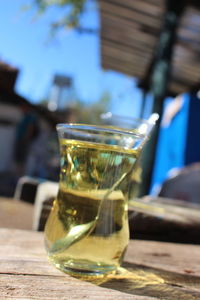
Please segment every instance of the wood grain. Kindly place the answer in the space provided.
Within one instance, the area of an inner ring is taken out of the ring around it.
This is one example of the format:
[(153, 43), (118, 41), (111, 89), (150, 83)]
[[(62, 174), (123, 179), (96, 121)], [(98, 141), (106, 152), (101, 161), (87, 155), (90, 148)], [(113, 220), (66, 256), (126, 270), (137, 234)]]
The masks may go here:
[(200, 299), (200, 246), (190, 245), (181, 245), (149, 241), (131, 241), (126, 254), (123, 266), (116, 275), (111, 275), (106, 278), (92, 282), (88, 282), (74, 278), (61, 272), (55, 268), (48, 262), (43, 243), (43, 233), (22, 230), (6, 229), (0, 229), (0, 299), (105, 299), (143, 299)]

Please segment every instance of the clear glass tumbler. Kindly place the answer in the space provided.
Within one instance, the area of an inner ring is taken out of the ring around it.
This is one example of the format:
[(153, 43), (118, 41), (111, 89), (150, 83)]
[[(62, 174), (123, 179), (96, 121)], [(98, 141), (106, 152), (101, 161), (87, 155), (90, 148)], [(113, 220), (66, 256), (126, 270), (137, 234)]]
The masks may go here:
[(57, 127), (60, 145), (60, 162), (61, 166), (60, 173), (59, 191), (54, 203), (45, 228), (45, 243), (49, 259), (58, 268), (65, 272), (78, 276), (96, 276), (115, 272), (122, 262), (129, 239), (128, 214), (128, 200), (130, 196), (130, 191), (134, 182), (132, 179), (138, 158), (153, 126), (154, 122), (150, 122), (142, 120), (137, 120), (134, 128), (128, 129), (111, 126), (101, 126), (78, 124), (58, 124)]

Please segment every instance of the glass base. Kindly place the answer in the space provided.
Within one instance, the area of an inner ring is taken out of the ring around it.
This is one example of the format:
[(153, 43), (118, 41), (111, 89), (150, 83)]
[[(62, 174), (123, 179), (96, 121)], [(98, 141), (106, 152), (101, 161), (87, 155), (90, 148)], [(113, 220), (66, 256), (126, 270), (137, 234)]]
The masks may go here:
[(56, 261), (49, 258), (51, 263), (52, 263), (60, 270), (66, 273), (75, 277), (81, 277), (84, 279), (86, 279), (90, 277), (103, 277), (109, 274), (115, 274), (118, 267), (119, 266), (113, 265), (115, 266), (111, 265), (101, 264), (102, 263), (95, 264), (89, 261), (84, 260), (80, 260), (76, 261), (71, 259), (67, 261), (66, 259), (63, 263), (63, 261)]

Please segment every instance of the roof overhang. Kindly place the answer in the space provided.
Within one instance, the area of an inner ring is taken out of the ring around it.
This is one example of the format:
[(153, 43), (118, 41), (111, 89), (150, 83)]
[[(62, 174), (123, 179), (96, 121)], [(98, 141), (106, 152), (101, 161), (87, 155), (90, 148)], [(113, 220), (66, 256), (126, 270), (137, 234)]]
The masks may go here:
[[(101, 63), (103, 68), (107, 70), (114, 70), (136, 78), (141, 86), (144, 79), (146, 80), (147, 72), (152, 61), (162, 26), (163, 18), (165, 11), (165, 0), (108, 0), (100, 0), (101, 30)], [(179, 24), (177, 32), (177, 39), (174, 48), (172, 60), (172, 67), (170, 80), (168, 86), (168, 94), (178, 94), (189, 90), (200, 83), (200, 14), (198, 1), (187, 1), (187, 3)]]

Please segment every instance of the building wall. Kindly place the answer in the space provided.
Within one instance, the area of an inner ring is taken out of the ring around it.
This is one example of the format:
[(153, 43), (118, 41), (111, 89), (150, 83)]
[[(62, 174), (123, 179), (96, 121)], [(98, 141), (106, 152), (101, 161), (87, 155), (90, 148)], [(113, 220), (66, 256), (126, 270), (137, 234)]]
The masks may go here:
[(22, 114), (20, 108), (16, 106), (12, 105), (4, 104), (0, 103), (0, 172), (4, 172), (8, 171), (12, 168), (15, 138), (16, 127), (22, 116)]

